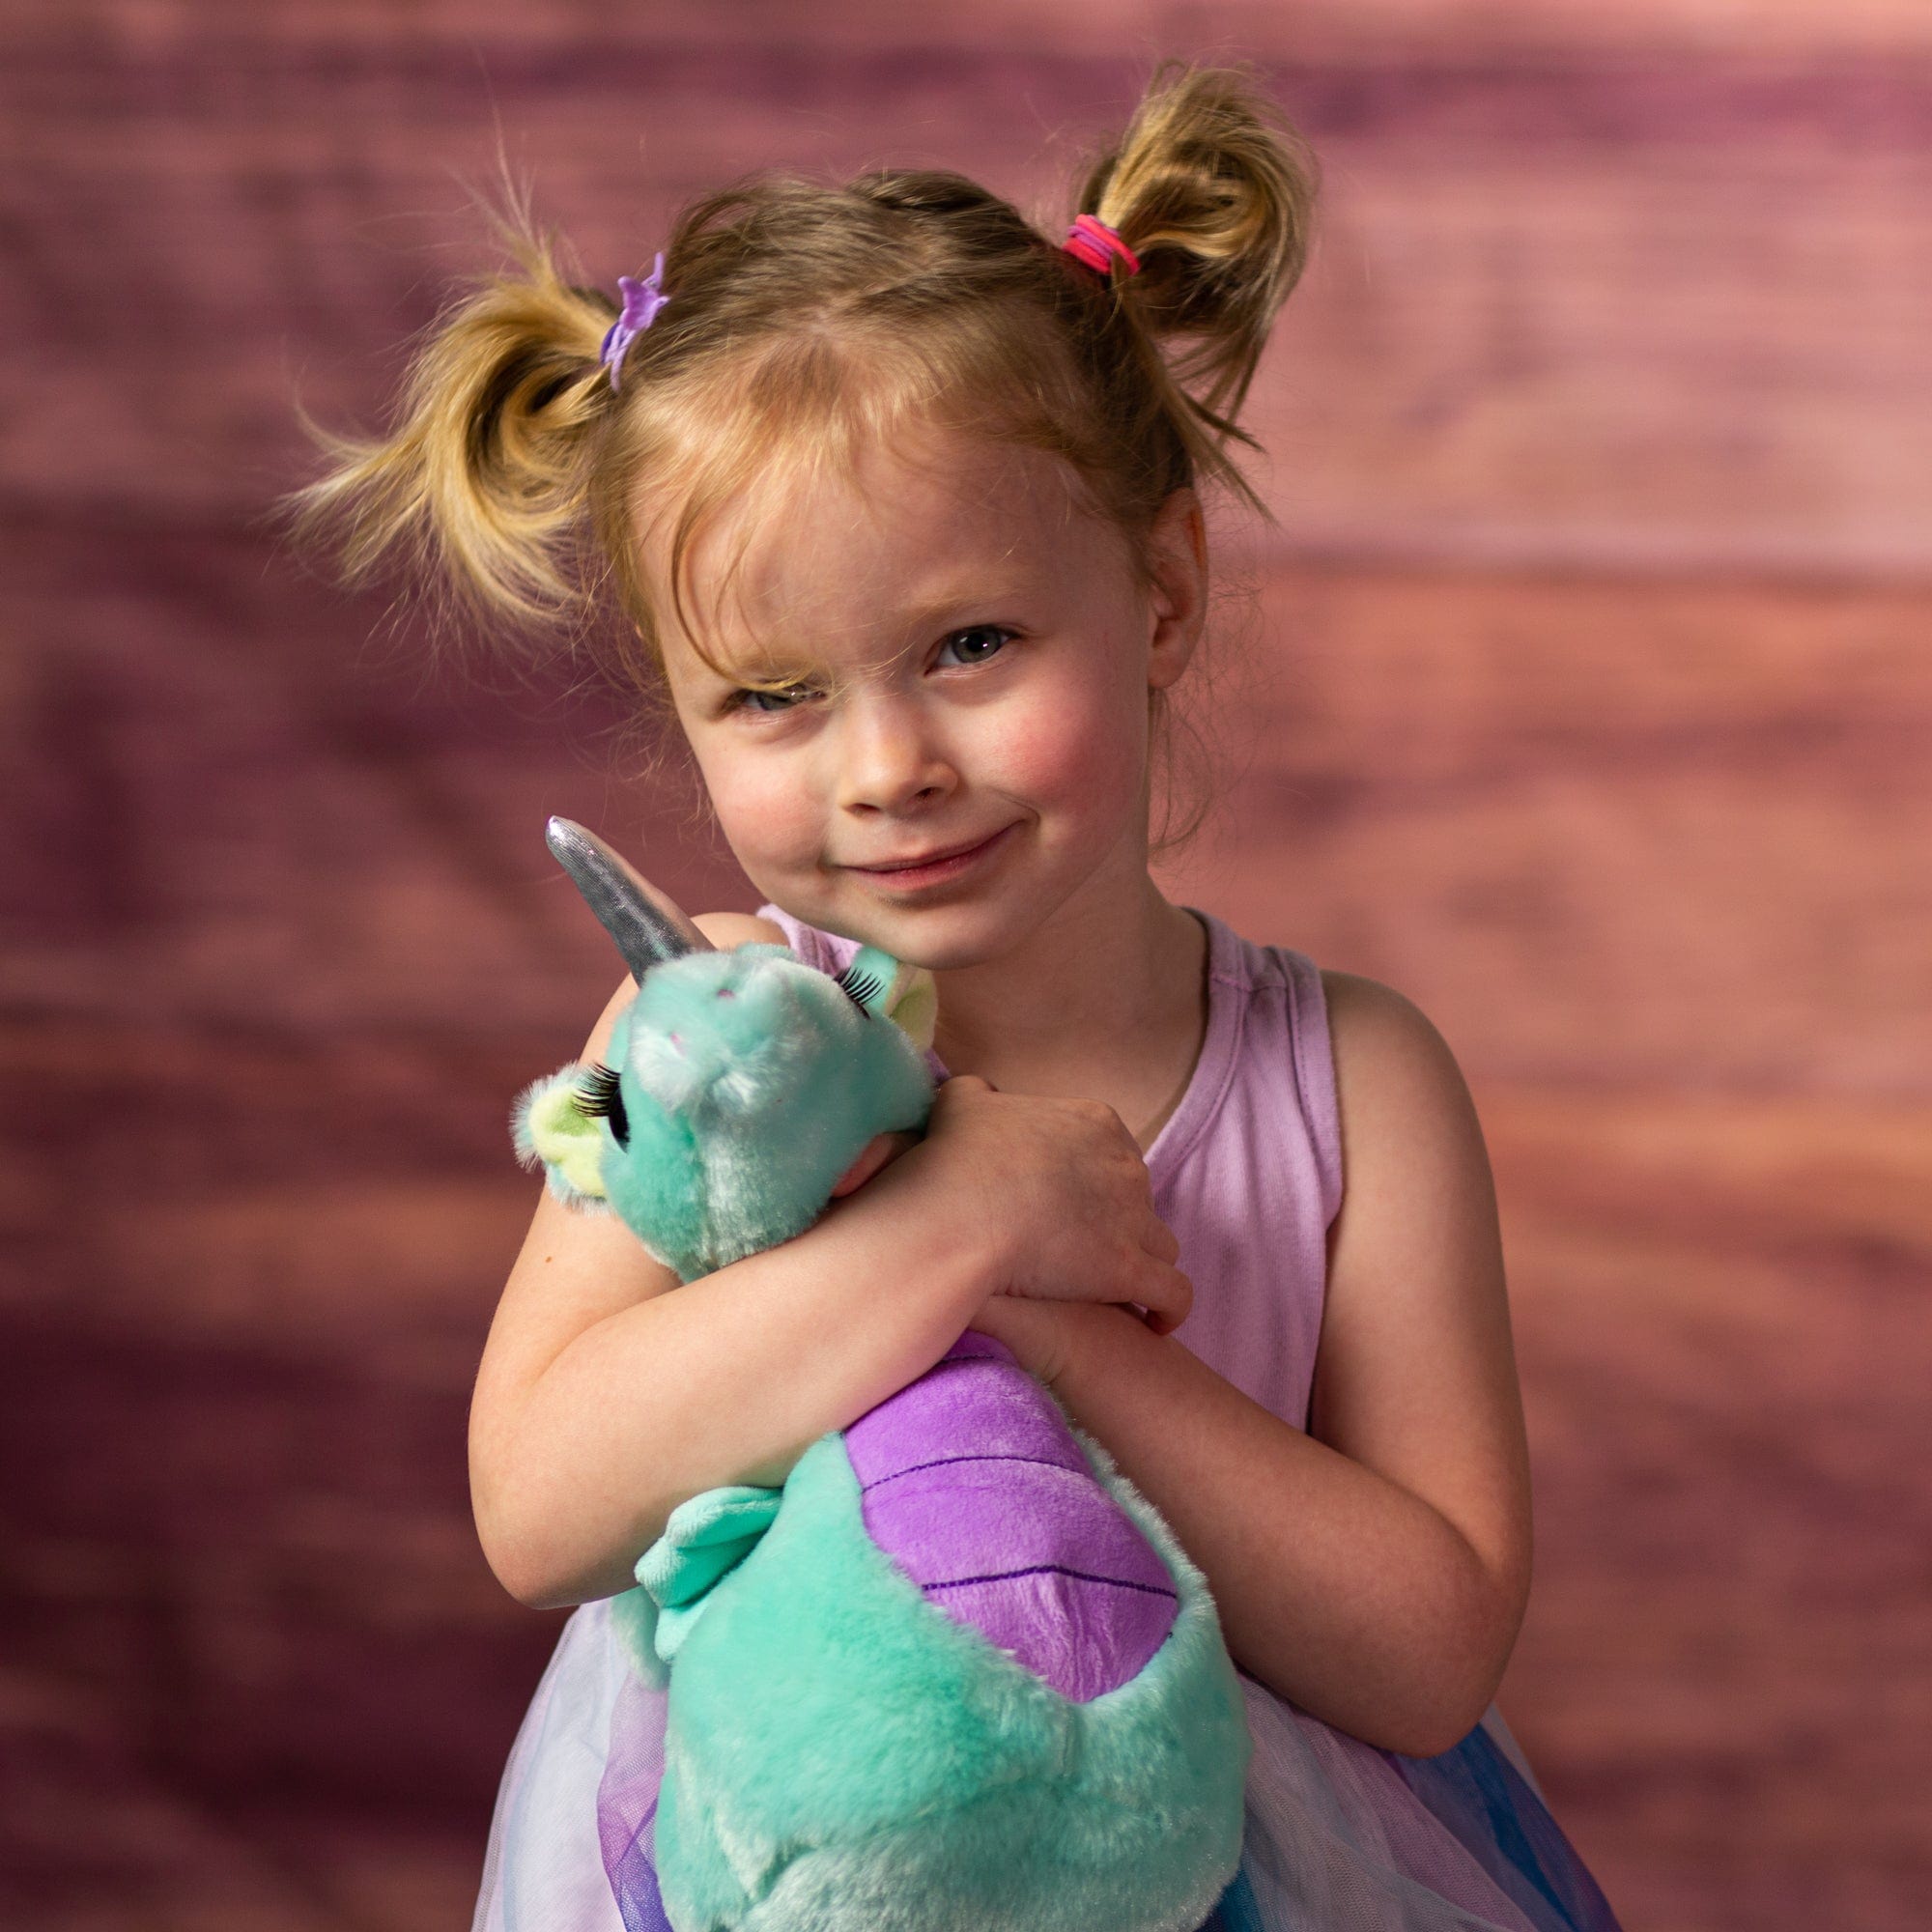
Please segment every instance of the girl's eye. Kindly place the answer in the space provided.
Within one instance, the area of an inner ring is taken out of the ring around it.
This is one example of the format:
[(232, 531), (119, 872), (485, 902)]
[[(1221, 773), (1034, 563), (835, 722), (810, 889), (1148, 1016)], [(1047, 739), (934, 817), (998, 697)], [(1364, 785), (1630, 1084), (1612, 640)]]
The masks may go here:
[(972, 664), (985, 662), (1017, 634), (1006, 627), (995, 625), (973, 626), (951, 635), (942, 646), (942, 651), (965, 640), (995, 640), (991, 649), (970, 650), (964, 654), (962, 662)]
[(796, 704), (811, 696), (810, 688), (804, 685), (796, 685), (776, 690), (745, 688), (733, 693), (727, 702), (727, 708), (756, 711), (770, 715), (795, 708)]
[[(782, 715), (817, 696), (812, 685), (797, 684), (774, 690), (740, 688), (725, 698), (726, 711), (749, 711), (765, 715)], [(954, 632), (943, 641), (942, 652), (963, 645), (962, 655), (954, 662), (972, 665), (986, 662), (1018, 634), (1007, 626), (980, 625)]]

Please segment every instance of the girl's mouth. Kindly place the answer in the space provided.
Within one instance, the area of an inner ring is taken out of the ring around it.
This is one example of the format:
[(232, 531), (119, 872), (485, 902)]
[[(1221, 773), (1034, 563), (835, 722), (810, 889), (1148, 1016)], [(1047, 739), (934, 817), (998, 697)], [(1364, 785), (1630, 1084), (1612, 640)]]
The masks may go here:
[(954, 879), (1002, 847), (1017, 825), (1017, 820), (979, 843), (960, 852), (921, 865), (898, 867), (852, 867), (895, 892), (920, 888)]

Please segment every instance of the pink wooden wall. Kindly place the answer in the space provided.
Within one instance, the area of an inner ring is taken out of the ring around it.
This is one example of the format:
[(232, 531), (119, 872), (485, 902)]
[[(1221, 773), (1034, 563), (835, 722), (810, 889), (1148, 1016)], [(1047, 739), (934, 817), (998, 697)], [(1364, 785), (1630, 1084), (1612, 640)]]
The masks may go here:
[(487, 179), (497, 134), (600, 281), (646, 262), (683, 196), (755, 163), (955, 165), (1053, 214), (1068, 155), (1125, 112), (1150, 56), (1232, 51), (1260, 59), (1327, 166), (1322, 236), (1255, 392), (1279, 534), (1222, 533), (1256, 595), (1229, 607), (1219, 712), (1233, 781), (1218, 831), (1172, 873), (1173, 894), (1410, 994), (1449, 1037), (1476, 1091), (1498, 1177), (1537, 1479), (1537, 1591), (1501, 1702), (1632, 1932), (1918, 1926), (1932, 1879), (1923, 1399), (1932, 1195), (1932, 15), (1906, 0), (1319, 5), (836, 7), (19, 4), (0, 23), (4, 781), (9, 793), (0, 1042), (14, 1101), (0, 1189), (5, 1466), (0, 1920), (47, 1930), (413, 1928), (466, 1924), (497, 1767), (560, 1619), (520, 1609), (488, 1576), (467, 1518), (463, 1417), (485, 1324), (532, 1201), (502, 1130), (511, 1092), (574, 1049), (612, 977), (603, 942), (541, 850), (542, 816), (562, 810), (631, 844), (690, 905), (752, 902), (673, 786), (628, 784), (596, 700), (426, 682), (412, 634), (305, 574), (263, 530), (266, 503), (303, 471), (291, 393), (331, 423), (371, 417), (444, 279), (478, 261), (457, 175)]

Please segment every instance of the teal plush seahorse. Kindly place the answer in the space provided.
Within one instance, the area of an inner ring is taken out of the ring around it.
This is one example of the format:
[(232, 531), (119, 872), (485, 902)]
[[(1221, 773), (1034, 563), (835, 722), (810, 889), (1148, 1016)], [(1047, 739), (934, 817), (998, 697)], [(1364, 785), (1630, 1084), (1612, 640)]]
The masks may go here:
[[(626, 1932), (1195, 1932), (1236, 1873), (1249, 1743), (1241, 1693), (1206, 1582), (1156, 1512), (1000, 1342), (969, 1329), (942, 1362), (884, 1404), (808, 1447), (780, 1490), (734, 1485), (689, 1499), (636, 1566), (639, 1587), (612, 1600), (612, 1626), (639, 1678), (668, 1688), (665, 1766), (654, 1816), (607, 1776), (600, 1829)], [(568, 1204), (615, 1213), (685, 1282), (803, 1232), (874, 1134), (923, 1127), (931, 1107), (932, 979), (867, 946), (837, 980), (769, 943), (715, 951), (681, 912), (582, 826), (552, 818), (547, 839), (622, 952), (639, 990), (613, 1030), (607, 1065), (571, 1065), (525, 1090), (513, 1114), (516, 1147)]]

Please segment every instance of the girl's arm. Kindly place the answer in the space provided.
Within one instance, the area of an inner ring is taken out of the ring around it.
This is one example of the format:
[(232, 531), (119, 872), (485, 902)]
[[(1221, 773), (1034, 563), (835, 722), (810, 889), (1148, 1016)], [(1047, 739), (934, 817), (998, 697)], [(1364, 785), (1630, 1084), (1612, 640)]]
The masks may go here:
[[(847, 1424), (936, 1364), (990, 1293), (1051, 1291), (1135, 1299), (1179, 1323), (1189, 1293), (1124, 1127), (1083, 1103), (996, 1094), (981, 1082), (958, 1080), (942, 1089), (926, 1137), (829, 1208), (805, 1234), (682, 1286), (613, 1215), (569, 1211), (545, 1191), (494, 1319), (472, 1398), (469, 1439), (472, 1505), (485, 1556), (507, 1590), (532, 1607), (559, 1607), (630, 1588), (634, 1565), (680, 1502), (714, 1486), (779, 1483), (817, 1436)], [(715, 944), (783, 936), (777, 928), (743, 915), (710, 915), (696, 922)], [(632, 986), (623, 984), (591, 1037), (584, 1057), (600, 1055)]]
[[(684, 1286), (613, 1213), (573, 1211), (545, 1189), (490, 1328), (469, 1409), (469, 1463), (473, 1512), (484, 1553), (504, 1588), (531, 1607), (557, 1607), (631, 1587), (633, 1566), (678, 1502), (710, 1487), (736, 1482), (776, 1485), (833, 1414), (858, 1413), (935, 1362), (971, 1318), (976, 1249), (962, 1239), (934, 1244), (965, 1264), (952, 1275), (933, 1265), (917, 1272), (926, 1293), (889, 1298), (878, 1288), (907, 1264), (883, 1194), (867, 1189), (844, 1204), (831, 1238), (773, 1251)], [(717, 946), (786, 937), (770, 920), (716, 913), (694, 922)], [(599, 1059), (637, 986), (628, 979), (614, 992), (580, 1058)], [(863, 1335), (867, 1348), (826, 1349), (827, 1334)], [(767, 1274), (783, 1272), (783, 1292), (773, 1293)], [(690, 1388), (705, 1392), (703, 1401), (678, 1400)]]
[(1424, 1015), (1399, 993), (1371, 980), (1325, 973), (1345, 1157), (1345, 1202), (1330, 1232), (1329, 1272), (1308, 1434), (1293, 1428), (1206, 1366), (1183, 1346), (1104, 1307), (1004, 1301), (981, 1309), (974, 1322), (1009, 1342), (1167, 1519), (1212, 1588), (1232, 1654), (1243, 1668), (1311, 1714), (1372, 1744), (1416, 1756), (1450, 1748), (1478, 1721), (1499, 1684), (1526, 1607), (1531, 1567), (1530, 1485), (1492, 1181), (1475, 1110), (1449, 1048)]

